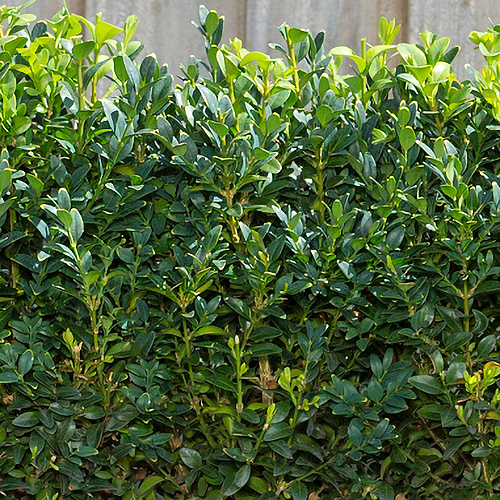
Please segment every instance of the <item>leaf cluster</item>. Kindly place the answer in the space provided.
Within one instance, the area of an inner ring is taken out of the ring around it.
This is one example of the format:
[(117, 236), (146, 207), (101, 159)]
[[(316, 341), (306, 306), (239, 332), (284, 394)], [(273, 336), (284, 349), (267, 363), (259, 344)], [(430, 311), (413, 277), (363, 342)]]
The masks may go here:
[[(200, 6), (198, 29), (205, 41), (206, 57), (189, 59), (180, 84), (152, 55), (137, 59), (143, 45), (133, 39), (138, 20), (132, 15), (120, 29), (96, 17), (95, 23), (62, 9), (52, 20), (37, 21), (19, 7), (0, 7), (0, 360), (0, 492), (8, 497), (43, 500), (96, 498), (213, 500), (424, 499), (494, 499), (500, 493), (500, 365), (497, 361), (500, 215), (498, 28), (470, 35), (487, 60), (481, 72), (470, 69), (471, 81), (459, 81), (451, 65), (459, 48), (449, 48), (450, 40), (425, 31), (421, 44), (393, 44), (399, 28), (383, 18), (379, 24), (379, 46), (362, 41), (359, 53), (348, 47), (324, 48), (325, 35), (281, 25), (282, 44), (273, 44), (283, 57), (246, 50), (238, 38), (222, 46), (224, 18)], [(352, 74), (339, 72), (344, 59)]]

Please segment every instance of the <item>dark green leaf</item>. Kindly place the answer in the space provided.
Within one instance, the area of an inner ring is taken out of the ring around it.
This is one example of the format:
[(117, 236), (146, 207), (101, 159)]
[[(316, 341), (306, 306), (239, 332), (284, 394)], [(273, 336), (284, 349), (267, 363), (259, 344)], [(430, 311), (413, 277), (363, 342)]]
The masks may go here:
[(457, 352), (459, 349), (470, 341), (473, 335), (470, 332), (462, 331), (459, 332), (450, 332), (450, 334), (445, 336), (445, 340), (444, 341), (446, 349), (451, 352)]
[(271, 441), (275, 441), (283, 439), (289, 437), (293, 433), (293, 429), (285, 422), (279, 422), (281, 423), (272, 424), (269, 428), (264, 435), (264, 441), (268, 442)]
[(298, 482), (294, 482), (290, 490), (293, 500), (307, 500), (308, 494), (308, 490), (304, 483), (300, 481), (296, 481)]
[(252, 355), (255, 357), (259, 357), (278, 354), (281, 354), (282, 350), (279, 346), (269, 343), (259, 343), (252, 346)]
[(218, 107), (218, 102), (217, 98), (213, 92), (209, 89), (203, 85), (198, 85), (196, 88), (198, 89), (203, 99), (209, 108), (212, 113), (216, 115)]
[(79, 240), (82, 235), (84, 231), (84, 225), (83, 220), (79, 212), (74, 207), (71, 210), (72, 221), (70, 227), (71, 234), (75, 242)]
[(246, 319), (250, 320), (252, 315), (251, 310), (242, 300), (234, 297), (228, 297), (224, 299), (229, 306), (237, 313)]
[(437, 379), (429, 375), (418, 375), (410, 377), (409, 382), (412, 386), (428, 394), (432, 394), (437, 395), (443, 393), (443, 388), (441, 382)]
[(164, 478), (157, 476), (150, 476), (144, 480), (141, 484), (137, 492), (138, 498), (143, 498), (147, 496), (150, 492), (154, 490), (155, 486), (164, 481)]
[(98, 450), (95, 448), (88, 446), (82, 446), (77, 450), (76, 455), (83, 458), (93, 456), (98, 454)]
[(481, 357), (487, 357), (494, 349), (496, 345), (496, 336), (494, 335), (490, 335), (485, 337), (479, 342), (479, 343), (477, 347), (478, 356)]
[(276, 453), (281, 456), (287, 459), (292, 460), (293, 458), (293, 454), (291, 449), (289, 445), (284, 440), (282, 441), (272, 441), (268, 442), (268, 446)]
[(31, 369), (33, 365), (34, 357), (33, 358), (33, 353), (31, 350), (27, 350), (21, 355), (19, 359), (18, 364), (19, 374), (23, 375), (27, 374)]
[(234, 480), (234, 485), (240, 489), (247, 484), (248, 481), (250, 477), (251, 471), (251, 466), (247, 464), (240, 468), (236, 474)]
[(15, 371), (8, 369), (4, 369), (0, 374), (0, 383), (4, 383), (8, 384), (9, 383), (13, 383), (17, 382), (18, 378), (18, 376)]
[(27, 427), (25, 428), (33, 427), (37, 425), (39, 421), (39, 414), (35, 410), (30, 412), (26, 412), (22, 414), (17, 417), (12, 421), (13, 425), (20, 427)]
[(394, 500), (395, 496), (394, 490), (391, 485), (387, 483), (383, 483), (377, 488), (378, 498), (381, 500)]
[(193, 469), (198, 469), (202, 467), (203, 463), (201, 456), (197, 451), (191, 448), (184, 447), (179, 450), (180, 457), (184, 464)]
[(4, 247), (8, 246), (12, 243), (21, 239), (25, 237), (26, 235), (25, 233), (18, 231), (11, 231), (13, 232), (9, 232), (4, 235), (0, 236), (0, 249)]
[(236, 392), (237, 390), (236, 384), (231, 381), (228, 377), (218, 374), (214, 374), (216, 375), (211, 375), (207, 377), (207, 381), (215, 386), (224, 390), (232, 392)]
[(404, 238), (405, 233), (405, 229), (404, 226), (398, 226), (389, 233), (387, 237), (387, 245), (388, 245), (390, 249), (394, 250), (400, 246)]

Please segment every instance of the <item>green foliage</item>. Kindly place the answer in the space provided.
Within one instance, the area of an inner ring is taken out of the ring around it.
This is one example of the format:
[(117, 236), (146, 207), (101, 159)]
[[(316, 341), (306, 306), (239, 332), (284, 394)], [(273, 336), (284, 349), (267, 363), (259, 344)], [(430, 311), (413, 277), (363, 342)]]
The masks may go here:
[[(0, 49), (0, 492), (7, 497), (43, 500), (96, 498), (213, 500), (424, 499), (495, 499), (500, 493), (500, 370), (497, 358), (500, 214), (498, 27), (471, 35), (488, 63), (481, 72), (470, 69), (471, 81), (460, 82), (450, 66), (459, 49), (449, 49), (449, 40), (425, 31), (421, 45), (393, 44), (399, 28), (383, 18), (379, 25), (380, 45), (371, 46), (363, 39), (359, 53), (345, 46), (324, 50), (324, 33), (280, 26), (282, 59), (246, 50), (238, 39), (221, 46), (224, 19), (201, 6), (197, 28), (205, 40), (206, 59), (190, 59), (180, 85), (153, 56), (136, 59), (143, 46), (133, 38), (138, 19), (130, 17), (121, 29), (98, 19), (93, 23), (63, 9), (51, 20), (38, 22), (19, 8), (0, 7)], [(354, 74), (338, 71), (345, 57)]]

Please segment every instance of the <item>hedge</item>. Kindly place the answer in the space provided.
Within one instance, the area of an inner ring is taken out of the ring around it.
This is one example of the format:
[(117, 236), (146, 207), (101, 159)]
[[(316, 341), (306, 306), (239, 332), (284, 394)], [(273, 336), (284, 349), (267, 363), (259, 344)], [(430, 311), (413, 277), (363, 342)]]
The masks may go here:
[(179, 81), (151, 55), (139, 58), (143, 46), (133, 38), (138, 18), (130, 16), (121, 30), (97, 17), (94, 23), (63, 8), (53, 19), (38, 22), (19, 7), (0, 7), (3, 30), (0, 37), (0, 493), (6, 498), (49, 500), (101, 498), (220, 500), (419, 499), (482, 500), (500, 496), (500, 368), (497, 345), (500, 322), (500, 161), (500, 25), (470, 36), (486, 59), (483, 70), (468, 69), (470, 80), (460, 82), (450, 66), (459, 49), (426, 30), (420, 44), (393, 43), (399, 27), (383, 18), (379, 24), (379, 46), (361, 42), (360, 53), (346, 47), (324, 48), (325, 35), (281, 25), (282, 45), (271, 44), (281, 57), (246, 50), (238, 38), (221, 46), (224, 18), (201, 6), (198, 27), (207, 47), (205, 59), (191, 58)]

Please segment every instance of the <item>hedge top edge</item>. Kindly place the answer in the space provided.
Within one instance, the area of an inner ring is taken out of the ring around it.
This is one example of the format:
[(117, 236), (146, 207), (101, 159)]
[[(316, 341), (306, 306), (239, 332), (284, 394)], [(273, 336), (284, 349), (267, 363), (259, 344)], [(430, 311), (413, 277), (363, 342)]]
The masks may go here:
[[(379, 23), (379, 46), (361, 41), (359, 52), (347, 47), (324, 48), (325, 34), (281, 25), (282, 44), (271, 44), (281, 57), (246, 50), (238, 39), (222, 45), (224, 18), (202, 6), (196, 26), (205, 43), (205, 59), (190, 58), (179, 84), (153, 54), (139, 59), (143, 46), (133, 38), (139, 21), (133, 15), (119, 28), (98, 17), (91, 21), (63, 9), (50, 20), (39, 21), (24, 12), (23, 7), (0, 7), (0, 491), (8, 498), (51, 500), (100, 498), (209, 500), (430, 499), (453, 500), (494, 499), (500, 494), (500, 366), (498, 356), (500, 257), (499, 68), (500, 27), (469, 36), (485, 57), (485, 66), (477, 71), (468, 66), (469, 81), (459, 81), (451, 65), (459, 50), (448, 39), (424, 31), (421, 44), (395, 43), (399, 27), (383, 18)], [(346, 61), (351, 74), (340, 71)]]

